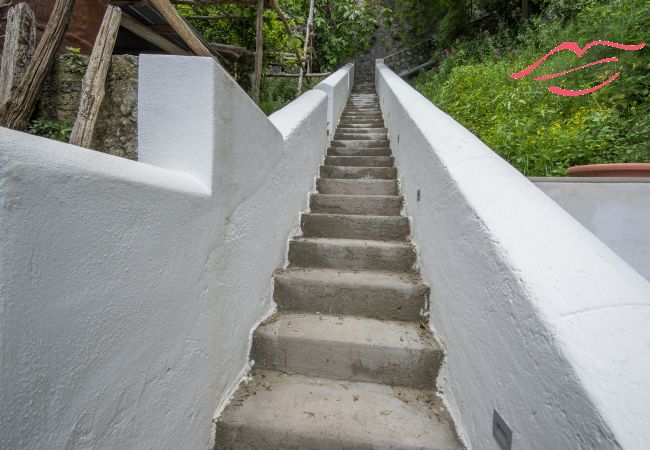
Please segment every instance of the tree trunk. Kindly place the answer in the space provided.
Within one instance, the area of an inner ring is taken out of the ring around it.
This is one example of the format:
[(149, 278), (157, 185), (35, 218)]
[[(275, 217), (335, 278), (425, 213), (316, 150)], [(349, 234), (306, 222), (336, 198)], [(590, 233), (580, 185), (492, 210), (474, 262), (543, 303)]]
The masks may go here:
[(83, 79), (78, 114), (70, 138), (70, 144), (90, 148), (100, 107), (105, 95), (105, 83), (120, 24), (122, 13), (120, 7), (108, 5), (90, 57), (89, 64)]
[(20, 3), (9, 10), (7, 18), (2, 64), (0, 71), (0, 105), (9, 99), (9, 98), (23, 78), (35, 51), (36, 41), (36, 25), (34, 12), (29, 7), (26, 3)]
[(313, 22), (314, 10), (314, 0), (310, 0), (309, 12), (308, 17), (307, 25), (305, 35), (305, 41), (303, 53), (303, 60), (301, 61), (300, 74), (298, 81), (297, 96), (301, 95), (302, 91), (303, 80), (305, 72), (307, 65), (307, 59), (309, 58), (308, 51), (309, 50), (310, 34)]
[(522, 0), (522, 16), (524, 19), (529, 17), (529, 0)]
[(259, 105), (260, 99), (261, 80), (263, 65), (263, 24), (264, 4), (264, 0), (258, 0), (257, 6), (256, 27), (256, 40), (255, 63), (252, 85), (251, 96), (254, 101)]
[(53, 10), (43, 35), (35, 51), (34, 56), (28, 67), (24, 76), (13, 95), (3, 103), (0, 109), (0, 126), (21, 130), (25, 130), (36, 105), (46, 78), (55, 60), (57, 51), (61, 44), (73, 10), (75, 0), (56, 0)]

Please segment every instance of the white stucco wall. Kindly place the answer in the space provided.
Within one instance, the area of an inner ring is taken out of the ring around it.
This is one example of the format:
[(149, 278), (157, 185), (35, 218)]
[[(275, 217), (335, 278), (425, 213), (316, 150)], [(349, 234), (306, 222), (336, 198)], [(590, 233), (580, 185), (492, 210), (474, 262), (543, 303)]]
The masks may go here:
[(650, 281), (650, 179), (575, 178), (540, 177), (531, 179), (538, 187), (620, 256), (633, 268)]
[(207, 449), (213, 439), (212, 419), (246, 369), (251, 331), (272, 307), (272, 272), (284, 264), (287, 240), (299, 223), (299, 213), (305, 206), (326, 147), (327, 98), (323, 92), (310, 91), (267, 119), (248, 97), (211, 59), (191, 57), (141, 56), (139, 81), (140, 161), (135, 162), (2, 128), (0, 132), (0, 447), (16, 449), (90, 448)]
[(328, 130), (332, 135), (337, 126), (341, 115), (346, 105), (348, 97), (348, 93), (351, 91), (354, 84), (354, 64), (347, 64), (338, 71), (315, 86), (313, 90), (319, 90), (325, 92), (328, 96)]
[(432, 286), (430, 321), (446, 348), (445, 364), (439, 381), (452, 414), (466, 440), (473, 449), (498, 449), (492, 434), (492, 416), (495, 408), (513, 431), (513, 449), (617, 448), (642, 449), (650, 442), (650, 356), (650, 284), (592, 234), (472, 134), (421, 96), (383, 64), (377, 63), (376, 83), (400, 174), (401, 187), (407, 201), (407, 212), (413, 219), (413, 239), (418, 248), (422, 277)]

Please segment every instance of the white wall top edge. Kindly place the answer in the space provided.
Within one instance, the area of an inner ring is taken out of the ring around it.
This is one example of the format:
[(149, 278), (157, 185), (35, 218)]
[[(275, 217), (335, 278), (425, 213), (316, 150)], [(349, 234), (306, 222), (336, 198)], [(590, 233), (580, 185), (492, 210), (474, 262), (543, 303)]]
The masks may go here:
[(4, 160), (6, 165), (17, 164), (28, 164), (36, 169), (51, 172), (70, 172), (75, 171), (78, 176), (97, 176), (144, 185), (205, 197), (211, 193), (198, 179), (191, 175), (119, 157), (22, 132), (0, 127), (0, 160)]

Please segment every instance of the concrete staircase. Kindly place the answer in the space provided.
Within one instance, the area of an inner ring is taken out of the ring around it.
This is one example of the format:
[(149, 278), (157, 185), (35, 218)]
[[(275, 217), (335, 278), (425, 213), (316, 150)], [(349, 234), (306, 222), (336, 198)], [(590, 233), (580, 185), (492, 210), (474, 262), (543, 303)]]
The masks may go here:
[(289, 247), (289, 267), (275, 274), (274, 298), (280, 312), (263, 323), (254, 333), (251, 358), (255, 363), (251, 379), (241, 385), (233, 400), (217, 421), (216, 448), (284, 449), (291, 448), (355, 448), (446, 449), (461, 448), (448, 417), (435, 394), (435, 379), (444, 354), (422, 323), (422, 312), (427, 309), (429, 287), (419, 279), (415, 249), (409, 240), (410, 228), (408, 218), (401, 215), (402, 199), (398, 192), (397, 175), (377, 96), (372, 85), (358, 85), (351, 95), (331, 144), (317, 184), (318, 192), (311, 197), (311, 212), (302, 216), (302, 236), (291, 241)]

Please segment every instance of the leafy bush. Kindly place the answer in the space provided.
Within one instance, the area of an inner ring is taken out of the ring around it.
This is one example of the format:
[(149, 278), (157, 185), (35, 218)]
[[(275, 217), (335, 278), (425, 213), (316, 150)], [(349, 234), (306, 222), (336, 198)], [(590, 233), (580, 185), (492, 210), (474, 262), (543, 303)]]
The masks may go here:
[[(509, 76), (523, 69), (562, 41), (574, 41), (582, 45), (598, 39), (631, 44), (648, 41), (650, 25), (650, 3), (643, 0), (584, 1), (576, 13), (575, 6), (562, 8), (563, 1), (552, 0), (544, 14), (533, 19), (518, 34), (504, 30), (499, 34), (484, 33), (479, 37), (458, 41), (451, 48), (443, 49), (435, 55), (439, 63), (437, 70), (420, 75), (414, 82), (415, 87), (427, 97), (473, 132), (494, 150), (526, 175), (564, 175), (570, 165), (616, 162), (650, 162), (650, 65), (647, 61), (648, 48), (640, 51), (621, 51), (603, 47), (590, 50), (588, 61), (615, 55), (621, 61), (588, 68), (569, 77), (538, 82), (531, 80), (531, 76), (516, 81)], [(592, 87), (595, 80), (604, 81), (618, 71), (622, 74), (614, 83), (592, 94), (578, 97), (562, 97), (549, 93), (546, 88), (552, 84), (571, 89)], [(535, 76), (558, 72), (576, 66), (577, 57), (569, 52), (560, 52), (536, 71)], [(557, 17), (569, 17), (561, 21)]]
[(72, 129), (68, 124), (54, 121), (43, 118), (37, 118), (31, 122), (28, 128), (28, 133), (51, 139), (63, 142), (68, 142)]

